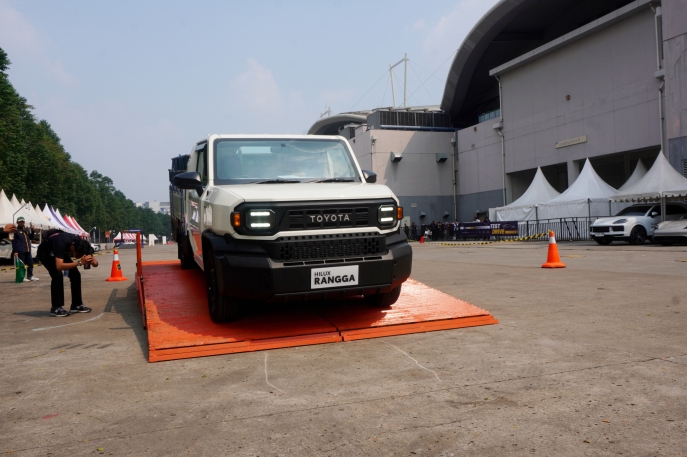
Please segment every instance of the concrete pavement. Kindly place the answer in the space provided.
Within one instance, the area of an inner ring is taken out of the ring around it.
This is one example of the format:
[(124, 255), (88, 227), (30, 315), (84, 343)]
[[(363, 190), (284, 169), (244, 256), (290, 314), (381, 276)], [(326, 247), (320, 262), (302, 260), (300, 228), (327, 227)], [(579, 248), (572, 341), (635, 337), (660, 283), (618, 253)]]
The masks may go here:
[[(0, 273), (0, 342), (0, 451), (23, 455), (221, 455), (254, 456), (536, 455), (687, 455), (687, 301), (684, 291), (687, 268), (687, 247), (631, 246), (620, 244), (602, 247), (592, 243), (558, 243), (566, 270), (543, 270), (547, 246), (545, 242), (450, 247), (414, 244), (413, 278), (490, 311), (502, 322), (498, 325), (333, 344), (148, 364), (145, 332), (142, 328), (133, 284), (135, 251), (119, 251), (127, 283), (107, 283), (112, 256), (100, 256), (101, 267), (84, 272), (84, 298), (94, 312), (57, 319), (48, 316), (50, 279), (42, 267), (35, 270), (41, 281), (15, 285), (12, 273)], [(175, 258), (175, 246), (144, 248), (144, 261)]]

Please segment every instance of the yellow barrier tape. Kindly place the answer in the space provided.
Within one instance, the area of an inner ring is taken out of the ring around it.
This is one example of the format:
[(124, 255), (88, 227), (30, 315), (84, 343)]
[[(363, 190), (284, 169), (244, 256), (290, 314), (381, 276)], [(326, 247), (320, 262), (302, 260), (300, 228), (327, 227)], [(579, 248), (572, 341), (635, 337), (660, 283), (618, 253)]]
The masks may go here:
[[(451, 247), (464, 246), (484, 245), (489, 244), (504, 242), (510, 242), (525, 241), (543, 237), (548, 235), (548, 233), (541, 233), (543, 234), (538, 234), (520, 238), (512, 239), (498, 240), (467, 243), (457, 243), (435, 242), (427, 241), (426, 244), (438, 244)], [(417, 242), (419, 241), (413, 240), (408, 240), (408, 242)]]

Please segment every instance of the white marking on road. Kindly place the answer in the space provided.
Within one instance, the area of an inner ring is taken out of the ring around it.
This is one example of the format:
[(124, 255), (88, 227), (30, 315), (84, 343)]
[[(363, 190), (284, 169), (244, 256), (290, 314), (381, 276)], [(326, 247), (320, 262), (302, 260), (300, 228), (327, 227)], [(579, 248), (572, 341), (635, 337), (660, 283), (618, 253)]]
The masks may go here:
[(269, 382), (268, 377), (267, 364), (267, 360), (268, 356), (266, 351), (264, 354), (264, 363), (265, 379), (266, 383), (273, 388), (279, 391), (279, 392), (286, 393), (280, 389)]
[(66, 324), (62, 325), (47, 327), (33, 329), (33, 331), (40, 331), (58, 328), (74, 325), (80, 324), (96, 320), (100, 318), (105, 314), (103, 313), (99, 314), (99, 315), (87, 320), (83, 321)]
[(421, 368), (434, 374), (438, 381), (442, 382), (437, 373), (432, 370), (427, 368), (423, 366), (415, 359), (405, 352), (399, 348), (386, 342), (382, 342), (385, 344), (399, 351), (415, 362), (417, 366)]

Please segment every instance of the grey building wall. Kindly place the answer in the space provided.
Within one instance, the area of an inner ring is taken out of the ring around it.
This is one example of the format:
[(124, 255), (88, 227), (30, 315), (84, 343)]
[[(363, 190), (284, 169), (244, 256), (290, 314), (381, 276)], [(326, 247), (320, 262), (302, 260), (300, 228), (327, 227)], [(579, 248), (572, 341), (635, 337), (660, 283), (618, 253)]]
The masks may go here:
[[(452, 196), (398, 196), (400, 203), (404, 210), (404, 216), (409, 217), (411, 222), (418, 224), (428, 224), (434, 221), (449, 222), (453, 221), (453, 200)], [(421, 219), (420, 215), (421, 211), (425, 213), (425, 217)], [(448, 216), (444, 217), (447, 212)]]
[[(454, 136), (453, 132), (407, 131), (373, 129), (367, 130), (366, 124), (356, 128), (353, 136), (349, 130), (347, 136), (361, 168), (373, 171), (377, 174), (377, 182), (388, 186), (399, 199), (407, 217), (417, 224), (428, 223), (433, 220), (442, 221), (452, 221), (454, 217), (453, 211), (452, 148), (451, 140)], [(392, 153), (400, 154), (402, 158), (400, 162), (394, 163), (390, 160)], [(448, 159), (441, 163), (437, 162), (437, 154), (442, 154)], [(419, 212), (425, 212), (425, 218), (420, 219)], [(448, 218), (443, 217), (445, 212), (449, 212)]]
[(663, 47), (665, 76), (665, 102), (666, 124), (669, 158), (672, 165), (681, 172), (683, 171), (683, 161), (687, 160), (687, 0), (662, 0)]
[(472, 221), (477, 212), (488, 212), (488, 209), (502, 206), (502, 189), (487, 191), (469, 194), (460, 195), (458, 198), (458, 212), (459, 216), (458, 221), (465, 222)]
[[(661, 82), (655, 77), (656, 65), (656, 48), (654, 15), (648, 7), (634, 15), (501, 75), (503, 94), (504, 133), (506, 140), (506, 169), (508, 173), (556, 164), (568, 164), (568, 186), (572, 183), (579, 173), (577, 162), (586, 158), (651, 147), (660, 144), (658, 105), (658, 89)], [(587, 135), (587, 142), (557, 149), (556, 142)]]

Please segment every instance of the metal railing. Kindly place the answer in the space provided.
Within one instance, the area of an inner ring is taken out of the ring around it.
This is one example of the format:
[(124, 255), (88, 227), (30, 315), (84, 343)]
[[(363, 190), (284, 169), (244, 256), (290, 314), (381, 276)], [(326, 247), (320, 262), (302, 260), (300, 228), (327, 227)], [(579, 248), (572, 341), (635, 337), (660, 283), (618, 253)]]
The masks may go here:
[(573, 218), (566, 218), (531, 221), (523, 221), (518, 223), (519, 236), (524, 237), (534, 235), (540, 233), (546, 233), (553, 231), (557, 241), (584, 241), (591, 240), (590, 233), (590, 225), (599, 217), (575, 217)]

